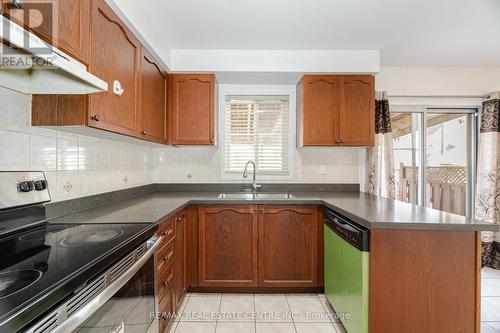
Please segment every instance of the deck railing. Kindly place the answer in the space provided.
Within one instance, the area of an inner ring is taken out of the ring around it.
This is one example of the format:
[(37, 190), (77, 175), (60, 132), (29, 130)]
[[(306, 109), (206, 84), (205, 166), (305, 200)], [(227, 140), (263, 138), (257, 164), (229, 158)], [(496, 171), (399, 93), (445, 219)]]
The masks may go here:
[[(466, 199), (467, 171), (465, 167), (461, 166), (432, 166), (426, 168), (426, 182), (425, 186), (426, 200), (425, 206), (443, 211), (462, 215), (466, 215)], [(396, 180), (398, 187), (398, 200), (407, 202), (411, 202), (412, 193), (417, 192), (413, 190), (415, 180), (418, 184), (418, 177), (413, 178), (413, 168), (410, 166), (405, 166), (401, 164), (399, 170), (398, 179)]]

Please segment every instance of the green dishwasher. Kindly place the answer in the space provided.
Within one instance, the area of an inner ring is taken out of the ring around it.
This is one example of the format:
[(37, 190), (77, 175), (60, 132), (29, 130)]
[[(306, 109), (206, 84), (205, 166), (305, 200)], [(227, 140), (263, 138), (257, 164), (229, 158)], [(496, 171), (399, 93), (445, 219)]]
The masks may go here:
[(349, 333), (368, 333), (369, 327), (369, 307), (368, 303), (369, 291), (369, 231), (329, 209), (324, 209), (324, 257), (325, 263), (324, 267), (325, 293), (327, 298), (344, 326)]

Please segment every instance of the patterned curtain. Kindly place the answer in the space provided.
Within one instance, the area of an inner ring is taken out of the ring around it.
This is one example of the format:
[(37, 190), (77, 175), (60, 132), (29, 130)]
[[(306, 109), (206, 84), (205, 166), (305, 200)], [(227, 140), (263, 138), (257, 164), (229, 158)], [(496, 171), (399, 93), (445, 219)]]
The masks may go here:
[(393, 140), (391, 130), (391, 118), (388, 99), (386, 92), (376, 92), (375, 126), (376, 138), (374, 147), (368, 149), (367, 158), (367, 167), (366, 192), (371, 194), (378, 195), (394, 199), (395, 197), (395, 170), (394, 163)]
[[(500, 223), (500, 127), (499, 123), (500, 113), (500, 93), (495, 93), (483, 103), (479, 142), (477, 193), (475, 205), (476, 209), (476, 218), (493, 223)], [(500, 269), (500, 233), (488, 232), (482, 232), (482, 265), (498, 269)]]

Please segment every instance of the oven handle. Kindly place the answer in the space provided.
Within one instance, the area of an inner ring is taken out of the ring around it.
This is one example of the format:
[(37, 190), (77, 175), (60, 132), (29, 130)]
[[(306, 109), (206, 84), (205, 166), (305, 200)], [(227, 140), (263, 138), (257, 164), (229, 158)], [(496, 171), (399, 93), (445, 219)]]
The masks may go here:
[(79, 310), (68, 318), (53, 330), (51, 333), (56, 333), (71, 332), (77, 328), (82, 324), (103, 305), (130, 280), (133, 276), (153, 255), (162, 242), (163, 237), (154, 236), (146, 242), (152, 244), (142, 257), (136, 262), (116, 280)]

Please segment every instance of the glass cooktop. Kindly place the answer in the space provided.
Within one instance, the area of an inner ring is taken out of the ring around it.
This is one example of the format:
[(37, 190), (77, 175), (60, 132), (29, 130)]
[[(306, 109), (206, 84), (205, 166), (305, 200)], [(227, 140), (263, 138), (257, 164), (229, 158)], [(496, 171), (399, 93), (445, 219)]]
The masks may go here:
[(23, 317), (36, 317), (41, 307), (35, 305), (43, 301), (43, 310), (47, 310), (71, 294), (93, 277), (136, 247), (153, 235), (154, 225), (150, 224), (46, 224), (39, 227), (5, 237), (0, 239), (0, 333), (5, 322), (15, 314), (23, 313)]

